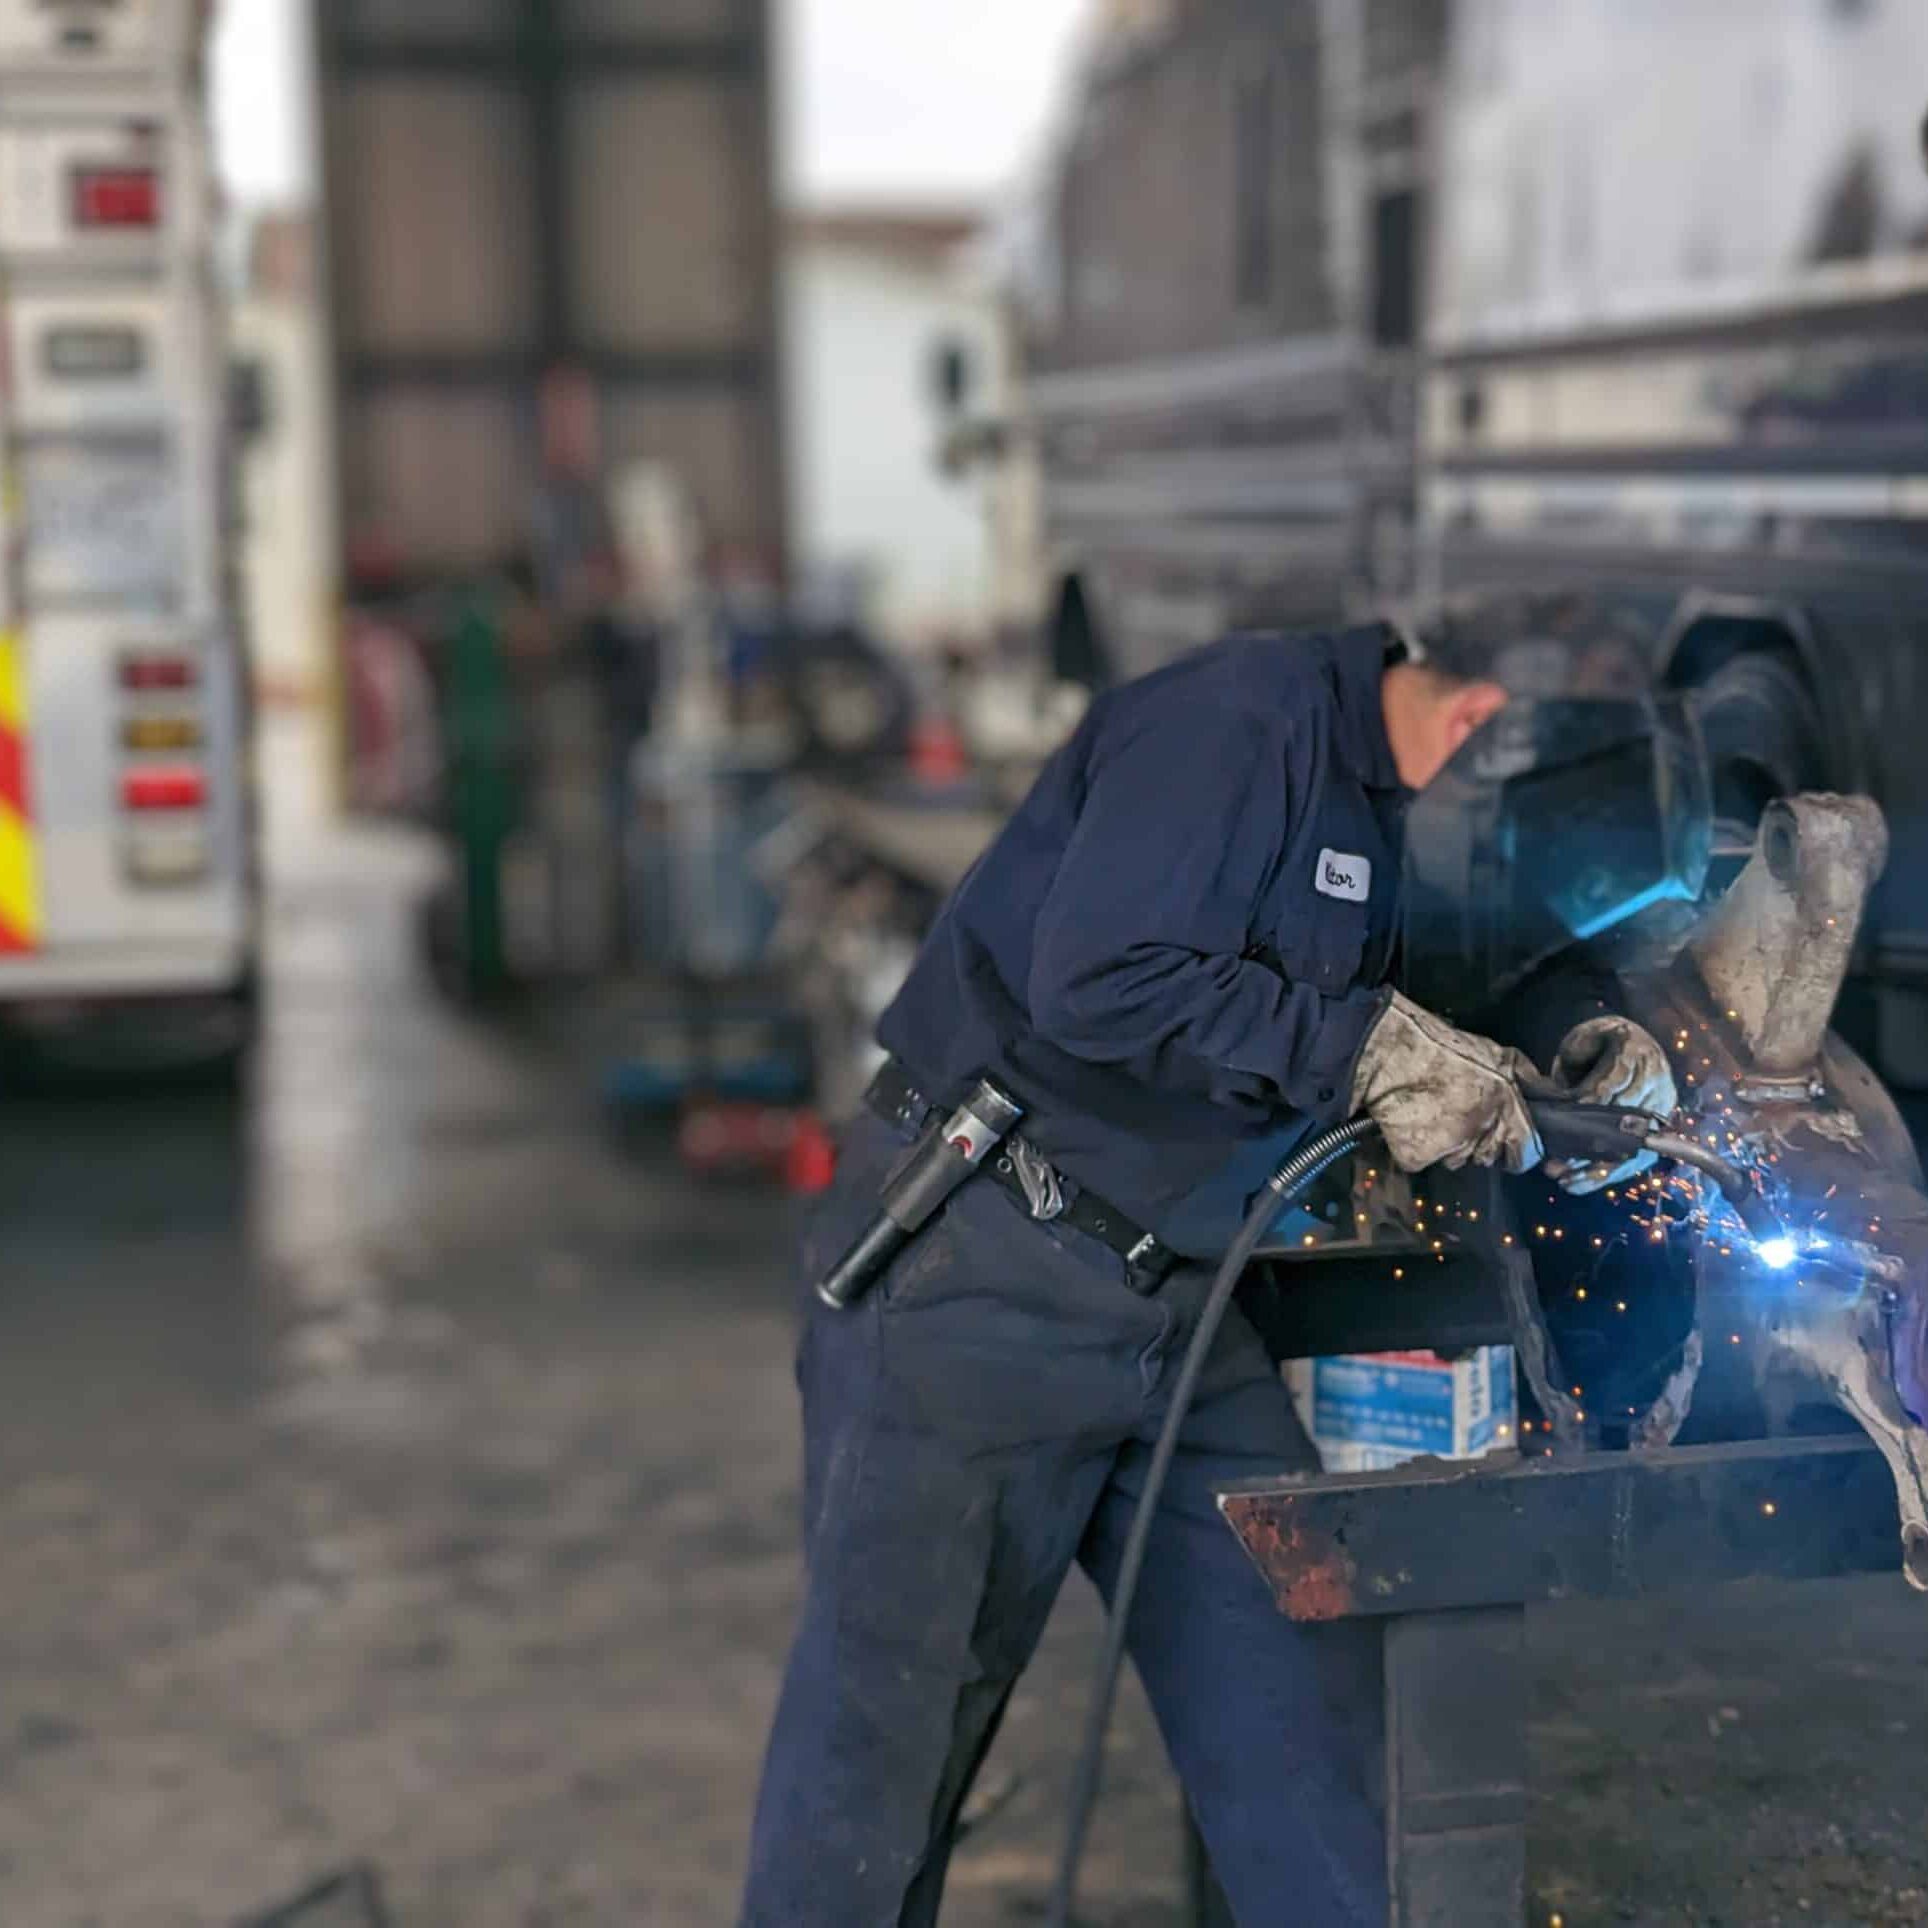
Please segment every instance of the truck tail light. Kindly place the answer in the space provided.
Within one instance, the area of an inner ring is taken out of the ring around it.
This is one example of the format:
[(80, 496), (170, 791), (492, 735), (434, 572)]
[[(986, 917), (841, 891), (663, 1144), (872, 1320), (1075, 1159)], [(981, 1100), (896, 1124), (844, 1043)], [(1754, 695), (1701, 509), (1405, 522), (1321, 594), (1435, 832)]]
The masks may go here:
[(119, 674), (122, 687), (130, 691), (143, 692), (181, 690), (195, 687), (199, 680), (198, 666), (192, 659), (175, 656), (139, 655), (121, 659)]
[(194, 717), (157, 715), (133, 718), (123, 725), (123, 747), (132, 752), (162, 752), (198, 749), (202, 740), (201, 726)]
[(151, 167), (102, 166), (76, 168), (72, 177), (72, 208), (75, 225), (82, 230), (120, 230), (155, 229), (160, 222), (160, 184), (157, 170)]
[(122, 803), (131, 812), (198, 810), (206, 804), (206, 783), (203, 771), (193, 766), (156, 766), (126, 771), (122, 778)]

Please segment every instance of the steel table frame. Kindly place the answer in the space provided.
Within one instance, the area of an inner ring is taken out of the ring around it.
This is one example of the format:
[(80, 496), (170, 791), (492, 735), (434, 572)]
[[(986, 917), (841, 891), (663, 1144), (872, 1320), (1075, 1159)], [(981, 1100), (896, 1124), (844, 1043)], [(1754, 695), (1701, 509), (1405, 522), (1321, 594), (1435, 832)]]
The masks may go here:
[[(1287, 1477), (1243, 1483), (1224, 1492), (1220, 1508), (1291, 1619), (1309, 1622), (1368, 1617), (1382, 1630), (1387, 1862), (1395, 1928), (1520, 1928), (1526, 1909), (1525, 1611), (1531, 1603), (1586, 1597), (1633, 1597), (1759, 1578), (1817, 1578), (1895, 1569), (1900, 1554), (1893, 1481), (1881, 1456), (1859, 1434), (1473, 1463), (1422, 1461), (1381, 1474)], [(1201, 1928), (1231, 1924), (1195, 1843), (1191, 1851), (1194, 1922)]]

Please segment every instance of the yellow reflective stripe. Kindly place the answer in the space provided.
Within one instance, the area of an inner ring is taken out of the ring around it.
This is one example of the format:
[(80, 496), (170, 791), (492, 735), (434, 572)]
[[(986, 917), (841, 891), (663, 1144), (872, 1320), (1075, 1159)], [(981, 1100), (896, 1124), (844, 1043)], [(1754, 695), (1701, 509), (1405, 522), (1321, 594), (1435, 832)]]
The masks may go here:
[(24, 668), (21, 661), (17, 635), (13, 632), (0, 630), (0, 728), (24, 732), (27, 720), (27, 700)]
[(0, 807), (0, 948), (10, 939), (14, 947), (36, 944), (41, 934), (36, 851), (30, 825), (9, 809)]

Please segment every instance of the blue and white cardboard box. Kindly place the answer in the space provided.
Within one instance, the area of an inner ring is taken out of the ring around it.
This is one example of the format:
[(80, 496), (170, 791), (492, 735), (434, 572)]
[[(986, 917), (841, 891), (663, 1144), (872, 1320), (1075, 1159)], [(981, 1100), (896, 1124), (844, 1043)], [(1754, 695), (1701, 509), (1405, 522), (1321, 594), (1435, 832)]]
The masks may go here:
[(1328, 1473), (1382, 1470), (1422, 1455), (1467, 1459), (1516, 1445), (1517, 1416), (1513, 1349), (1490, 1345), (1449, 1360), (1429, 1351), (1336, 1356), (1289, 1363), (1286, 1375), (1298, 1413)]

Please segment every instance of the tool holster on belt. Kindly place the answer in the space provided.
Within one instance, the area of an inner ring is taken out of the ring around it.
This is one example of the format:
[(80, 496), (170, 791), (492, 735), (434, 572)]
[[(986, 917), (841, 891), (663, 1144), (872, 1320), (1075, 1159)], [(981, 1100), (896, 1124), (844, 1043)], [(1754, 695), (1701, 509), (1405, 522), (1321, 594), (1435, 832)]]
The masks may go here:
[(945, 1120), (925, 1125), (909, 1159), (900, 1161), (882, 1184), (877, 1213), (835, 1265), (815, 1282), (818, 1297), (836, 1312), (848, 1311), (884, 1277), (904, 1249), (1008, 1136), (1023, 1113), (1022, 1103), (987, 1076), (979, 1081)]
[[(1074, 1185), (1026, 1138), (1014, 1132), (1000, 1143), (995, 1157), (985, 1162), (984, 1171), (1034, 1220), (1068, 1225), (1117, 1252), (1125, 1262), (1127, 1288), (1142, 1297), (1157, 1291), (1178, 1263), (1178, 1255), (1153, 1235), (1095, 1195)], [(890, 1060), (877, 1073), (864, 1097), (868, 1108), (887, 1121), (914, 1132), (930, 1129), (942, 1116), (898, 1061)]]

